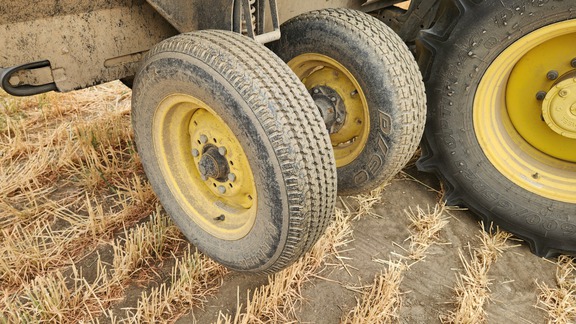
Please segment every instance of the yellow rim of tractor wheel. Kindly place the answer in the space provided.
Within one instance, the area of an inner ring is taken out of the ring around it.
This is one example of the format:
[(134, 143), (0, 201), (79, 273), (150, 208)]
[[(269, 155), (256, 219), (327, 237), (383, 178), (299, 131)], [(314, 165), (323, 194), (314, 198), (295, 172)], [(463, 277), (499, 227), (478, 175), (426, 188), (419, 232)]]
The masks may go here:
[[(253, 174), (241, 144), (228, 126), (213, 109), (199, 99), (183, 94), (174, 94), (163, 99), (155, 112), (152, 131), (154, 148), (162, 174), (170, 190), (186, 214), (205, 231), (218, 238), (226, 240), (237, 240), (246, 236), (253, 226), (256, 218), (257, 198)], [(219, 170), (225, 170), (224, 174), (216, 179), (202, 175), (199, 166), (203, 158), (209, 162), (214, 161), (212, 152), (218, 152), (219, 156), (214, 155), (219, 162)]]
[(554, 200), (570, 203), (576, 203), (576, 138), (576, 91), (576, 54), (573, 50), (573, 46), (576, 42), (576, 20), (569, 20), (544, 27), (524, 36), (502, 52), (490, 66), (481, 80), (474, 99), (473, 117), (476, 136), (484, 152), (492, 164), (506, 177), (519, 186), (535, 194)]
[(356, 78), (341, 64), (335, 60), (325, 55), (313, 53), (306, 53), (293, 58), (288, 64), (304, 84), (308, 90), (320, 86), (328, 87), (337, 92), (344, 102), (346, 113), (346, 118), (343, 125), (337, 132), (330, 135), (337, 167), (342, 167), (349, 164), (358, 158), (367, 144), (370, 130), (370, 124), (369, 111), (365, 95)]

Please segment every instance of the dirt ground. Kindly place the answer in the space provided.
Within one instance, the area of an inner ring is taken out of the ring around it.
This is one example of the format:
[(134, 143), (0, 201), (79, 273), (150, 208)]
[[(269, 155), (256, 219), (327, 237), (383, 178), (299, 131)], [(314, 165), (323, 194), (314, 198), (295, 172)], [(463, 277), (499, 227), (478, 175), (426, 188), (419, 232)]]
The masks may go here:
[(485, 234), (476, 218), (465, 210), (441, 206), (441, 187), (436, 178), (409, 166), (388, 185), (365, 196), (340, 198), (334, 224), (309, 255), (279, 274), (269, 277), (230, 272), (194, 251), (163, 211), (146, 180), (132, 142), (130, 127), (130, 91), (118, 84), (110, 84), (70, 94), (51, 94), (22, 100), (0, 94), (0, 289), (0, 323), (26, 322), (63, 323), (285, 323), (573, 323), (576, 319), (576, 280), (573, 259), (545, 260), (532, 255), (527, 246), (503, 233)]
[[(354, 240), (346, 246), (346, 252), (342, 253), (346, 267), (333, 260), (317, 278), (312, 278), (304, 286), (302, 293), (304, 300), (297, 313), (299, 323), (337, 323), (356, 303), (357, 293), (348, 287), (358, 287), (371, 283), (374, 276), (384, 270), (385, 266), (375, 260), (388, 258), (397, 253), (403, 253), (409, 236), (409, 221), (405, 212), (408, 207), (433, 206), (438, 202), (438, 195), (425, 186), (439, 189), (439, 184), (433, 176), (408, 168), (405, 175), (400, 175), (383, 191), (381, 202), (374, 206), (374, 214), (352, 222)], [(448, 224), (440, 233), (439, 244), (432, 246), (425, 259), (406, 271), (400, 289), (404, 300), (398, 323), (441, 323), (440, 316), (452, 310), (457, 274), (463, 270), (458, 251), (466, 251), (480, 244), (479, 238), (481, 227), (476, 218), (467, 211), (449, 211)], [(536, 283), (542, 282), (554, 287), (555, 283), (556, 264), (534, 256), (525, 244), (521, 244), (504, 252), (489, 272), (491, 301), (485, 306), (488, 323), (545, 323), (549, 315), (542, 309), (537, 307), (539, 290)], [(182, 317), (177, 323), (188, 323), (195, 320), (199, 323), (215, 322), (220, 311), (234, 312), (237, 304), (237, 289), (243, 297), (247, 290), (253, 290), (264, 282), (265, 278), (232, 273), (225, 278), (223, 285), (215, 296), (210, 298), (204, 310), (197, 310), (192, 314)]]

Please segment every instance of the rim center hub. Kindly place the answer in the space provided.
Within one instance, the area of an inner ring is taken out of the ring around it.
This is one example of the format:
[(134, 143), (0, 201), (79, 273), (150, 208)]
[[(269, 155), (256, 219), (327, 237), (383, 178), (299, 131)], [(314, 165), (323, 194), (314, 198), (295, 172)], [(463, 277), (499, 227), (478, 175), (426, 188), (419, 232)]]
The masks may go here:
[(336, 133), (341, 129), (345, 122), (346, 116), (346, 108), (344, 102), (338, 93), (338, 92), (331, 88), (326, 86), (316, 86), (309, 91), (324, 120), (326, 126), (330, 134)]
[(555, 85), (548, 93), (542, 104), (542, 115), (549, 128), (561, 135), (568, 138), (576, 139), (576, 78), (569, 78)]
[(204, 153), (198, 164), (198, 169), (201, 175), (207, 178), (211, 178), (215, 179), (219, 181), (227, 181), (228, 175), (230, 171), (227, 159), (219, 153), (219, 149), (214, 146), (210, 146), (206, 148)]

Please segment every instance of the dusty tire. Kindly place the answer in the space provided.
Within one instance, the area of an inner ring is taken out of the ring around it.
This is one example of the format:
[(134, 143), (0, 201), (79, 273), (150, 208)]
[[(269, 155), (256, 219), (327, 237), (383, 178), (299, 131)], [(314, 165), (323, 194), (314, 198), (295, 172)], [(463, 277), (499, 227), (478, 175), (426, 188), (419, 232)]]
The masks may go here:
[(133, 123), (138, 149), (147, 175), (163, 206), (189, 240), (203, 252), (232, 270), (273, 273), (285, 267), (309, 250), (326, 228), (332, 216), (336, 193), (335, 166), (328, 136), (316, 107), (300, 82), (283, 62), (264, 47), (241, 35), (219, 31), (202, 31), (177, 36), (160, 43), (149, 52), (135, 79), (133, 94)]
[(281, 27), (282, 39), (272, 45), (272, 50), (285, 61), (302, 81), (320, 106), (331, 93), (336, 93), (337, 105), (343, 104), (341, 123), (334, 122), (334, 118), (326, 125), (332, 129), (331, 138), (335, 153), (338, 177), (338, 194), (349, 195), (368, 191), (389, 180), (401, 170), (412, 156), (418, 145), (423, 131), (426, 109), (424, 87), (416, 62), (404, 43), (392, 30), (375, 18), (361, 12), (347, 9), (328, 9), (304, 14), (285, 22)]
[[(574, 58), (573, 45), (576, 40), (576, 22), (573, 18), (576, 5), (573, 1), (541, 1), (531, 2), (516, 0), (490, 1), (454, 0), (443, 2), (438, 20), (432, 28), (421, 33), (418, 43), (420, 66), (424, 73), (427, 86), (429, 109), (423, 145), (423, 155), (418, 165), (421, 169), (437, 173), (446, 185), (448, 204), (465, 205), (482, 217), (486, 224), (493, 222), (527, 241), (538, 256), (551, 256), (559, 252), (576, 252), (576, 139), (567, 137), (576, 134), (576, 111), (563, 106), (566, 100), (576, 108), (576, 88), (572, 84), (576, 82), (576, 61), (571, 65)], [(567, 129), (563, 135), (549, 125), (549, 113), (573, 121), (559, 125)], [(567, 98), (560, 98), (562, 89), (569, 90)], [(547, 73), (554, 70), (559, 72), (557, 76)]]

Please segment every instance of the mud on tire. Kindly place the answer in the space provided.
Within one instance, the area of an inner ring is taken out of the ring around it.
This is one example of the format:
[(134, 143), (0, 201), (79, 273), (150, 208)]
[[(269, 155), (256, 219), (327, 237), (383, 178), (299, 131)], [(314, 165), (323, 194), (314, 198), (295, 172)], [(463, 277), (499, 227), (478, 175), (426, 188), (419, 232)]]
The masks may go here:
[(264, 47), (241, 35), (220, 31), (202, 31), (177, 36), (162, 42), (149, 52), (134, 82), (133, 103), (133, 123), (137, 146), (147, 175), (163, 206), (189, 240), (202, 251), (219, 262), (235, 270), (271, 273), (287, 266), (310, 249), (324, 231), (332, 217), (336, 194), (336, 178), (334, 160), (328, 136), (314, 103), (300, 82), (284, 63)]

